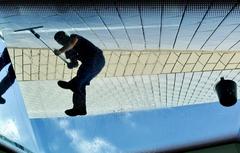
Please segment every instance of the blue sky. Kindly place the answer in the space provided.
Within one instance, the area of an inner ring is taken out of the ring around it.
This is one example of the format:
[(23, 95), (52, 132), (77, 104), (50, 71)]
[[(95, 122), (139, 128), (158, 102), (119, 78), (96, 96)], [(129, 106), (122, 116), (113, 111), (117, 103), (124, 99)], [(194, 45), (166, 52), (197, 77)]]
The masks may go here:
[(55, 153), (62, 152), (81, 153), (85, 152), (98, 153), (109, 153), (132, 152), (160, 149), (164, 149), (191, 144), (189, 143), (196, 144), (203, 142), (211, 141), (215, 139), (226, 139), (237, 135), (239, 130), (240, 121), (238, 117), (240, 115), (239, 110), (240, 105), (238, 104), (228, 108), (220, 106), (219, 102), (218, 103), (205, 104), (174, 108), (154, 110), (111, 114), (93, 116), (57, 118), (37, 119), (32, 119), (31, 122), (34, 130), (42, 153)]

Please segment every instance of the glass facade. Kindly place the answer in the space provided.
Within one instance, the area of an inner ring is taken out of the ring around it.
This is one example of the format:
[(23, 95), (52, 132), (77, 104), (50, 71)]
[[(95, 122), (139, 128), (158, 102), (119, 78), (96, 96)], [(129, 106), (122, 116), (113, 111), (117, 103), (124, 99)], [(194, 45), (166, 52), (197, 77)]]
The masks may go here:
[(0, 56), (1, 54), (0, 61), (0, 81), (1, 79), (0, 86), (0, 139), (0, 143), (3, 145), (11, 146), (17, 149), (17, 152), (38, 152), (38, 149), (34, 135), (25, 107), (18, 83), (16, 79), (14, 71), (12, 65), (4, 40), (0, 38)]

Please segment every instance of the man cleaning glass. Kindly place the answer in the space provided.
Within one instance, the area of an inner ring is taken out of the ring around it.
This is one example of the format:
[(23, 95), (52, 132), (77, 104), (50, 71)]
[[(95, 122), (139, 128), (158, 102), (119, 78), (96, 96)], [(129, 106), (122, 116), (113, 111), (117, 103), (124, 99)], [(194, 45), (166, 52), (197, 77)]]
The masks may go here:
[(70, 116), (82, 115), (86, 115), (87, 114), (86, 105), (86, 85), (90, 85), (90, 81), (100, 73), (105, 64), (105, 58), (104, 58), (102, 50), (97, 47), (92, 43), (88, 40), (81, 36), (76, 34), (67, 35), (64, 31), (59, 31), (55, 34), (54, 38), (59, 44), (63, 46), (63, 47), (58, 50), (56, 48), (54, 51), (55, 55), (59, 55), (63, 53), (65, 53), (66, 57), (70, 59), (71, 61), (72, 62), (77, 63), (77, 60), (78, 61), (82, 62), (77, 72), (77, 74), (74, 78), (67, 82), (65, 81), (58, 81), (58, 84), (61, 88), (68, 89), (72, 90), (73, 94), (72, 98), (73, 104), (73, 108), (71, 109), (66, 110), (65, 113)]

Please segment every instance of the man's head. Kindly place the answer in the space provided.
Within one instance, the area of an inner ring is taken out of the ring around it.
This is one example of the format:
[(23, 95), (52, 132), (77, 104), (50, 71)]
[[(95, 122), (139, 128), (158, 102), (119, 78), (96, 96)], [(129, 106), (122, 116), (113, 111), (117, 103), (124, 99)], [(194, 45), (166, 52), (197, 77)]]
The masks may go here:
[(64, 46), (68, 44), (70, 37), (63, 31), (59, 31), (55, 34), (54, 38), (58, 43)]

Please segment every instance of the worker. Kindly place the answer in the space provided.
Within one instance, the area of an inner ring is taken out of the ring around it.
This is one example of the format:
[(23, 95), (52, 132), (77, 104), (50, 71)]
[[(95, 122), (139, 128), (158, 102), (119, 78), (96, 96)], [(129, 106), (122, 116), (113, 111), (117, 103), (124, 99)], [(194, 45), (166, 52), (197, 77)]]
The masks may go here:
[(90, 81), (100, 73), (105, 64), (105, 58), (104, 58), (102, 50), (95, 46), (95, 45), (85, 38), (79, 35), (75, 34), (71, 34), (70, 36), (63, 31), (59, 31), (55, 34), (54, 38), (57, 42), (58, 43), (63, 46), (63, 47), (59, 49), (55, 49), (54, 52), (57, 56), (63, 53), (65, 53), (65, 54), (67, 58), (69, 57), (72, 63), (80, 60), (81, 64), (78, 69), (77, 74), (77, 75), (67, 82), (68, 81), (61, 81), (63, 80), (58, 81), (58, 85), (62, 88), (64, 89), (68, 89), (72, 90), (73, 94), (72, 98), (73, 104), (73, 108), (66, 110), (65, 113), (70, 116), (82, 115), (86, 115), (87, 114), (86, 103), (86, 85), (90, 85)]

